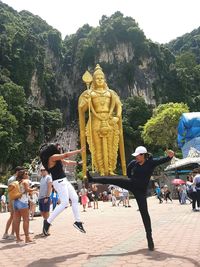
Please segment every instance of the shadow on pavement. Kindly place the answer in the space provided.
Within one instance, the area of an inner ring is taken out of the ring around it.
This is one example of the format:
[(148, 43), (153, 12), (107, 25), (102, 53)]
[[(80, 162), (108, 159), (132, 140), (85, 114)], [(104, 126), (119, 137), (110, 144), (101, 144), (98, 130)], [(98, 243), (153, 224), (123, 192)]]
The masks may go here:
[(9, 244), (17, 241), (14, 240), (2, 239), (1, 241), (0, 239), (0, 243), (5, 244)]
[(34, 236), (34, 239), (45, 239), (49, 237), (47, 236), (46, 236), (43, 234), (38, 234)]
[[(29, 244), (22, 243), (18, 244), (16, 242), (5, 246), (1, 248), (0, 249), (1, 250), (14, 249), (12, 248), (23, 247), (29, 245), (30, 247), (30, 244)], [(36, 243), (31, 243), (31, 244), (35, 244)]]
[(80, 253), (75, 253), (62, 256), (50, 258), (42, 259), (38, 260), (27, 265), (25, 266), (28, 267), (50, 267), (48, 266), (54, 267), (59, 266), (56, 264), (63, 262), (64, 262), (68, 259), (74, 258), (82, 254), (87, 254), (84, 252), (78, 252)]
[(195, 267), (200, 267), (200, 263), (193, 259), (188, 257), (175, 255), (162, 252), (156, 250), (154, 251), (150, 251), (147, 249), (142, 249), (135, 251), (131, 252), (114, 254), (106, 254), (94, 255), (90, 255), (89, 254), (88, 259), (100, 257), (115, 257), (131, 256), (141, 254), (145, 255), (149, 260), (160, 261), (165, 261), (165, 260), (170, 258), (186, 260), (191, 263), (194, 264)]
[[(19, 247), (19, 243), (18, 245), (15, 240), (3, 240), (1, 241), (0, 242), (0, 243), (5, 244), (6, 244), (6, 245), (0, 248), (0, 252), (2, 250), (12, 249), (18, 247)], [(20, 246), (25, 246), (25, 244), (24, 244)]]

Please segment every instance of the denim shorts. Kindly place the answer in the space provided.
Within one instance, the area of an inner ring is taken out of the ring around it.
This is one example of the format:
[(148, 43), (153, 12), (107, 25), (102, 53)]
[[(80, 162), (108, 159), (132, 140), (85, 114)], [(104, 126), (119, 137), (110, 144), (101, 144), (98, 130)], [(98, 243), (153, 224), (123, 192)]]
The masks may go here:
[(14, 210), (18, 210), (28, 208), (28, 203), (25, 203), (17, 199), (18, 200), (14, 200), (14, 206), (13, 204)]
[(41, 212), (49, 212), (50, 208), (50, 204), (51, 200), (49, 196), (47, 203), (46, 201), (46, 203), (44, 203), (45, 198), (39, 199), (39, 208)]

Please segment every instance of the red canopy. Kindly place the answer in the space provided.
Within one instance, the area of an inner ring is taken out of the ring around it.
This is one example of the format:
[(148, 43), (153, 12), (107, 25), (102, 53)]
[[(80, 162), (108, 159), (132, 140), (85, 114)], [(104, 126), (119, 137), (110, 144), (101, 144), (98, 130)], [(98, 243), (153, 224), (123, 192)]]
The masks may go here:
[(172, 180), (172, 184), (175, 185), (179, 185), (187, 183), (183, 180), (178, 178), (176, 178)]

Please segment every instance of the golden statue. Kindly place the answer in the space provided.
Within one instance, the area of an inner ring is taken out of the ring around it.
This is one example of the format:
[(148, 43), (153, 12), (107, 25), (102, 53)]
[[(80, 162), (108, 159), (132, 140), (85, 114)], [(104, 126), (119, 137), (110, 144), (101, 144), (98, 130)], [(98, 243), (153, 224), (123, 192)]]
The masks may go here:
[[(115, 171), (117, 162), (118, 148), (120, 152), (121, 163), (123, 175), (126, 175), (126, 168), (124, 146), (122, 123), (122, 105), (118, 95), (113, 90), (109, 89), (106, 83), (104, 74), (99, 64), (97, 64), (93, 75), (93, 77), (87, 70), (83, 76), (83, 81), (87, 84), (87, 89), (80, 95), (78, 105), (79, 115), (81, 147), (86, 146), (86, 138), (89, 145), (89, 149), (91, 153), (92, 167), (92, 171), (96, 171), (100, 173), (101, 176), (108, 175), (115, 175), (114, 171)], [(83, 171), (83, 176), (86, 177), (86, 150), (82, 151)], [(87, 125), (85, 125), (85, 114), (88, 113), (88, 118)]]

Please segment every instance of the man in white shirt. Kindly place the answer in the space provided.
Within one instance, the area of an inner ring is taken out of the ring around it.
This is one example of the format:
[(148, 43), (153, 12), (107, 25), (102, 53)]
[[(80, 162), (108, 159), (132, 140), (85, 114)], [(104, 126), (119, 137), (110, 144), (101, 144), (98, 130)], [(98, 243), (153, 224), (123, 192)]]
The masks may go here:
[(52, 178), (48, 173), (43, 166), (40, 168), (41, 174), (40, 187), (38, 199), (39, 202), (39, 206), (41, 214), (45, 220), (48, 219), (49, 215), (51, 201), (50, 197), (52, 189)]

